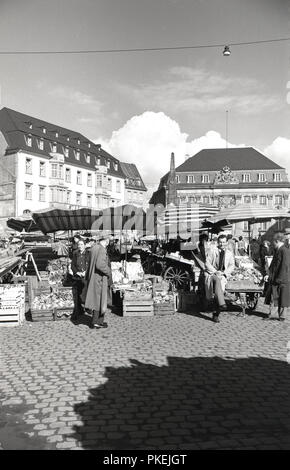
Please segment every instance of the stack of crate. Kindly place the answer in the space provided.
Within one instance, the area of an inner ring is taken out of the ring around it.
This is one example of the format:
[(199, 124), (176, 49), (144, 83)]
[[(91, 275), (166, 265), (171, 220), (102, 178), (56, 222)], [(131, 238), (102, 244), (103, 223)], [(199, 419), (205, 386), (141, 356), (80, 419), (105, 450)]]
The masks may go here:
[(0, 287), (0, 326), (16, 326), (22, 324), (24, 320), (25, 300), (25, 285), (2, 284)]

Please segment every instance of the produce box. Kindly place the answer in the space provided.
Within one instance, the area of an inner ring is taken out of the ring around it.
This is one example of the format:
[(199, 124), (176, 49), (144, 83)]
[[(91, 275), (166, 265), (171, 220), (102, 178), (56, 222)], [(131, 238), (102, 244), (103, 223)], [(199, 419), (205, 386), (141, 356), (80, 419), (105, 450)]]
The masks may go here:
[(37, 321), (53, 321), (54, 319), (54, 312), (52, 308), (50, 309), (30, 309), (32, 321), (34, 322)]
[(154, 315), (171, 315), (175, 313), (175, 302), (173, 301), (168, 301), (170, 302), (162, 303), (154, 303)]
[(71, 317), (73, 312), (73, 308), (55, 308), (54, 311), (54, 319), (55, 321), (62, 320), (69, 320)]
[(241, 290), (239, 291), (248, 290), (261, 290), (262, 288), (260, 284), (257, 284), (249, 280), (241, 280), (237, 281), (228, 281), (226, 285), (226, 290), (230, 291), (231, 290)]
[(25, 304), (25, 286), (20, 284), (19, 285), (7, 284), (2, 284), (0, 287), (0, 327), (7, 326), (16, 326), (22, 324), (24, 320)]
[(136, 316), (140, 317), (149, 316), (154, 316), (153, 303), (152, 297), (151, 300), (134, 300), (130, 301), (130, 300), (123, 299), (123, 316)]

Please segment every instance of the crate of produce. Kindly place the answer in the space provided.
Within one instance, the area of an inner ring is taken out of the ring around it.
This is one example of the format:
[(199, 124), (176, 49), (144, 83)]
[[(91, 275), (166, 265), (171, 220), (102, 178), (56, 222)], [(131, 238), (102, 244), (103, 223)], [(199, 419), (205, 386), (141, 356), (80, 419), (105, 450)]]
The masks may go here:
[(158, 303), (154, 303), (154, 315), (171, 315), (175, 313), (175, 305), (174, 301), (168, 301), (170, 302)]
[(150, 300), (129, 300), (123, 299), (123, 316), (137, 317), (154, 316), (153, 301), (152, 297)]
[(73, 311), (73, 307), (69, 308), (55, 308), (54, 311), (54, 319), (55, 321), (64, 320), (68, 320), (71, 318)]
[(16, 326), (20, 325), (24, 322), (25, 304), (25, 286), (20, 284), (19, 285), (7, 284), (2, 284), (0, 287), (0, 327), (9, 326)]
[(42, 321), (54, 321), (54, 311), (52, 308), (48, 309), (32, 309), (34, 308), (30, 309), (31, 317), (31, 318), (33, 322)]

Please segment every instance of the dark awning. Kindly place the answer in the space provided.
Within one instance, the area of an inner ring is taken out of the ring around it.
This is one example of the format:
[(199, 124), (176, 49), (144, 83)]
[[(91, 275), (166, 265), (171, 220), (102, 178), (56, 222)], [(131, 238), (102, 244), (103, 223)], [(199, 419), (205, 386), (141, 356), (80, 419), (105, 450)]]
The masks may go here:
[(26, 232), (31, 232), (40, 231), (40, 230), (39, 226), (35, 223), (33, 219), (21, 218), (11, 218), (7, 220), (7, 226), (10, 228), (19, 232), (25, 231)]

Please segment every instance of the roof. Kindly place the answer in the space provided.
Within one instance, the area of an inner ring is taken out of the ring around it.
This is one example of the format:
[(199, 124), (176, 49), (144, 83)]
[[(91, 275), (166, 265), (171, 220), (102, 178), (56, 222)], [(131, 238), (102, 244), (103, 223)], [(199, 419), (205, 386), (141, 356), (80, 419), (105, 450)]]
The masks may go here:
[(231, 170), (269, 170), (284, 169), (252, 147), (239, 147), (237, 148), (228, 148), (208, 149), (204, 149), (188, 159), (186, 161), (176, 168), (176, 172), (212, 171), (218, 171), (227, 166), (229, 166)]
[[(147, 191), (147, 189), (135, 164), (130, 163), (120, 162), (120, 163), (122, 170), (126, 177), (126, 180), (125, 187), (131, 189), (137, 189), (143, 191)], [(140, 184), (137, 184), (139, 180)]]
[[(96, 144), (80, 133), (19, 112), (5, 107), (0, 110), (0, 129), (4, 136), (8, 144), (6, 154), (14, 153), (20, 150), (24, 150), (29, 153), (51, 158), (52, 148), (52, 144), (56, 143), (58, 153), (64, 153), (64, 148), (68, 147), (69, 150), (68, 157), (65, 157), (65, 162), (80, 167), (95, 170), (96, 158), (100, 158), (100, 164), (107, 166), (106, 160), (112, 161), (111, 167), (107, 169), (109, 174), (125, 179), (125, 177), (120, 166), (118, 159), (101, 148), (100, 144)], [(28, 146), (25, 139), (28, 135), (32, 137), (32, 145)], [(39, 148), (39, 140), (43, 138), (43, 150)], [(76, 159), (75, 154), (76, 150), (80, 152), (79, 160)], [(115, 164), (118, 164), (117, 169), (115, 169)], [(90, 161), (86, 160), (90, 155)], [(46, 132), (42, 132), (45, 128)]]

